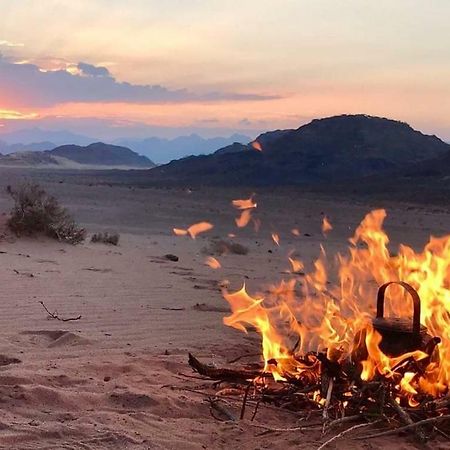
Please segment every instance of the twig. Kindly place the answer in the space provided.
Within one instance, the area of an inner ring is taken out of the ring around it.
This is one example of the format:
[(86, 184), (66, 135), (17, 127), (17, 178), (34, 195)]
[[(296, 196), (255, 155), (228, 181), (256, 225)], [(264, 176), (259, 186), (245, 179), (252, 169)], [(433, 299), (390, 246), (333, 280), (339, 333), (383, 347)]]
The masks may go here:
[(240, 420), (243, 420), (244, 418), (246, 405), (249, 391), (252, 385), (253, 384), (248, 384), (248, 386), (246, 387), (243, 399), (240, 415)]
[(329, 380), (327, 392), (325, 405), (324, 406), (323, 413), (322, 415), (323, 419), (327, 421), (329, 418), (328, 410), (330, 405), (331, 399), (334, 383), (334, 378), (330, 376)]
[(80, 320), (83, 317), (80, 315), (76, 317), (66, 318), (61, 318), (56, 312), (56, 311), (53, 313), (50, 312), (46, 306), (43, 301), (39, 301), (39, 302), (43, 307), (49, 316), (50, 317), (53, 319), (55, 319), (64, 322)]
[(233, 422), (237, 421), (237, 419), (234, 414), (222, 405), (221, 405), (219, 400), (215, 399), (209, 398), (208, 401), (210, 404), (211, 408), (215, 410), (219, 413), (226, 417), (227, 417), (228, 420)]
[(332, 421), (333, 422), (328, 423), (326, 427), (327, 431), (335, 427), (342, 425), (342, 424), (362, 419), (365, 417), (361, 414), (355, 414), (355, 415), (343, 417)]
[(253, 422), (256, 416), (261, 400), (260, 398), (256, 403), (251, 419), (252, 423)]
[(250, 379), (252, 380), (263, 375), (260, 370), (239, 369), (241, 370), (226, 368), (216, 368), (208, 366), (202, 363), (196, 358), (191, 354), (189, 352), (189, 358), (188, 362), (190, 366), (200, 374), (209, 378), (213, 379), (241, 381), (246, 381)]
[[(413, 420), (412, 419), (408, 413), (396, 402), (394, 398), (390, 397), (389, 399), (389, 403), (391, 407), (395, 410), (400, 417), (402, 421), (405, 425), (409, 425), (414, 424)], [(426, 441), (426, 437), (422, 430), (420, 428), (416, 427), (414, 431), (418, 440), (422, 442)]]
[(274, 432), (295, 432), (302, 431), (313, 428), (313, 427), (317, 427), (321, 426), (321, 423), (314, 423), (303, 426), (288, 428), (281, 428), (271, 427), (253, 422), (246, 422), (248, 421), (244, 422), (249, 425), (254, 427), (263, 429), (267, 431)]
[(394, 429), (389, 430), (374, 434), (361, 437), (355, 438), (356, 440), (369, 439), (378, 437), (391, 435), (395, 434), (412, 429), (429, 424), (434, 424), (441, 421), (450, 420), (450, 414), (426, 419), (410, 424)]
[(355, 430), (364, 427), (372, 425), (380, 421), (375, 421), (377, 422), (372, 422), (360, 424), (355, 425), (349, 428), (334, 436), (321, 445), (317, 450), (321, 450), (331, 443), (338, 439)]

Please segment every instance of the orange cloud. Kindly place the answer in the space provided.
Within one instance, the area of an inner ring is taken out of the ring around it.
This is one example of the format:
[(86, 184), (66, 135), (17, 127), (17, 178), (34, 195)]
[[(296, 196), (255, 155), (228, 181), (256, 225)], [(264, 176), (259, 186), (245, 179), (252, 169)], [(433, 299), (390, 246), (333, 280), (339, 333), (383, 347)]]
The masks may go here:
[(0, 120), (26, 120), (35, 119), (39, 117), (40, 116), (36, 113), (22, 113), (18, 111), (4, 109), (0, 109)]

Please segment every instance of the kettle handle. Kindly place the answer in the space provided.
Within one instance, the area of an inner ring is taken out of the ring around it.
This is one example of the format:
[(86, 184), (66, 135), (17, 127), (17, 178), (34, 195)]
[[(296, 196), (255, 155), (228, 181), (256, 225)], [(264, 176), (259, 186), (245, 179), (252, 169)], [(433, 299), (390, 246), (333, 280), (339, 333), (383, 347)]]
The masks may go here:
[(397, 284), (402, 286), (411, 296), (413, 300), (413, 319), (412, 332), (416, 335), (420, 335), (421, 323), (420, 325), (421, 305), (420, 298), (416, 290), (409, 284), (405, 282), (401, 281), (392, 281), (382, 285), (379, 289), (377, 296), (377, 318), (383, 318), (384, 314), (384, 303), (386, 288), (392, 284)]

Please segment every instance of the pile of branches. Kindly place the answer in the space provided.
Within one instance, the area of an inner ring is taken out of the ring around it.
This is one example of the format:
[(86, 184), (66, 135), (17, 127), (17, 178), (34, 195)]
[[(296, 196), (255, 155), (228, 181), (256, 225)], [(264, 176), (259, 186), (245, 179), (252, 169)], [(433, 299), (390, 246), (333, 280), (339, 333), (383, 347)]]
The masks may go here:
[[(272, 373), (264, 373), (261, 367), (250, 365), (238, 368), (232, 367), (219, 368), (204, 364), (193, 355), (189, 353), (189, 365), (205, 379), (217, 380), (216, 386), (221, 386), (221, 393), (225, 390), (238, 396), (240, 402), (240, 414), (238, 415), (222, 404), (219, 396), (211, 398), (211, 407), (227, 420), (234, 421), (249, 418), (253, 422), (261, 404), (271, 405), (286, 410), (305, 413), (305, 418), (319, 416), (319, 422), (315, 421), (314, 426), (320, 425), (323, 431), (344, 427), (344, 430), (334, 435), (319, 447), (323, 448), (340, 437), (371, 426), (371, 432), (359, 435), (353, 439), (370, 439), (407, 432), (422, 444), (439, 435), (450, 440), (450, 394), (439, 399), (424, 395), (418, 405), (413, 407), (398, 401), (398, 392), (393, 381), (380, 376), (368, 382), (362, 381), (357, 366), (351, 365), (345, 366), (329, 360), (325, 354), (309, 353), (301, 361), (306, 365), (310, 365), (313, 370), (305, 372), (303, 377), (274, 382)], [(272, 431), (294, 431), (307, 429), (303, 426), (289, 429), (272, 429)], [(253, 405), (252, 412), (247, 413), (249, 404)], [(318, 392), (322, 400), (318, 402)]]
[(85, 238), (86, 232), (83, 228), (79, 227), (67, 209), (61, 206), (55, 197), (49, 194), (42, 188), (38, 185), (33, 183), (24, 183), (15, 189), (10, 186), (7, 187), (7, 192), (15, 202), (8, 220), (8, 226), (17, 236), (43, 234), (60, 241), (64, 241), (71, 244), (77, 244), (82, 242)]

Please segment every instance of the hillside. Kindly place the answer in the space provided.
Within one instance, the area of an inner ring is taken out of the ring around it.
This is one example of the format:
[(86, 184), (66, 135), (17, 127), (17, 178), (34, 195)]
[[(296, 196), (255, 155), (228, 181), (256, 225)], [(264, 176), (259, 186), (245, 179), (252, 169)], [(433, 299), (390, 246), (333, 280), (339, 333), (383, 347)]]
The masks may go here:
[(7, 155), (0, 155), (0, 165), (18, 167), (31, 167), (70, 168), (141, 168), (141, 169), (154, 167), (154, 163), (144, 156), (139, 155), (128, 148), (101, 143), (94, 143), (85, 147), (74, 145), (65, 145), (57, 147), (52, 150), (38, 151), (26, 151), (11, 153)]
[(107, 144), (97, 142), (84, 147), (76, 145), (65, 145), (57, 147), (52, 150), (45, 152), (51, 156), (61, 157), (75, 162), (79, 164), (88, 165), (115, 166), (144, 167), (150, 168), (154, 166), (154, 163), (146, 157), (138, 154), (126, 147)]
[(359, 179), (367, 177), (401, 171), (428, 160), (438, 159), (450, 151), (450, 146), (435, 136), (425, 135), (402, 122), (364, 115), (343, 115), (313, 121), (295, 130), (281, 130), (265, 133), (256, 139), (262, 147), (262, 152), (255, 151), (250, 145), (229, 147), (221, 150), (212, 155), (186, 158), (156, 168), (149, 173), (149, 181), (160, 181), (177, 183), (230, 185), (235, 184), (265, 185), (300, 184), (325, 184)]

